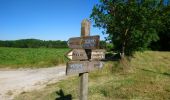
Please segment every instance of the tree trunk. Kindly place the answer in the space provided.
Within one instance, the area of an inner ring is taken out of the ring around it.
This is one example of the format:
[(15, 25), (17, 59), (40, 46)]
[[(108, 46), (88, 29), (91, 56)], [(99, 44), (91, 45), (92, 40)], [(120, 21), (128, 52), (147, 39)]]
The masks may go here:
[(121, 54), (121, 59), (124, 59), (125, 55), (125, 42), (123, 42)]
[(129, 30), (129, 29), (128, 27), (125, 31), (124, 35), (124, 39), (122, 45), (121, 58), (122, 59), (124, 59), (125, 55), (125, 48), (126, 44), (127, 34)]

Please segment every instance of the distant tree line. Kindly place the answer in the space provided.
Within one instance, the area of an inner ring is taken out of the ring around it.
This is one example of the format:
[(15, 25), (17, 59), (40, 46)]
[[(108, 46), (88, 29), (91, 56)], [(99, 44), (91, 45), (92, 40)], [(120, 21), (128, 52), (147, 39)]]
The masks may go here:
[[(54, 41), (50, 40), (48, 41), (36, 39), (22, 39), (20, 40), (8, 40), (4, 41), (0, 40), (0, 47), (8, 47), (23, 48), (68, 48), (67, 41), (63, 41), (59, 40)], [(102, 49), (107, 48), (107, 43), (104, 41), (100, 41), (100, 47), (98, 47)]]
[(22, 39), (20, 40), (8, 40), (4, 41), (0, 40), (0, 47), (9, 47), (24, 48), (67, 48), (67, 43), (68, 42), (59, 40), (53, 41), (51, 40), (47, 41), (36, 39)]

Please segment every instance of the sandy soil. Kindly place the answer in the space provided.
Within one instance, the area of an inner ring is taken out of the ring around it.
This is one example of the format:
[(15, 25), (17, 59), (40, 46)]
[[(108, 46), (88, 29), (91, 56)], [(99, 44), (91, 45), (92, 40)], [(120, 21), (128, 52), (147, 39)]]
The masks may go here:
[(64, 66), (58, 66), (56, 67), (45, 68), (33, 69), (26, 69), (8, 70), (0, 70), (0, 100), (11, 100), (17, 95), (23, 92), (30, 91), (36, 89), (40, 89), (44, 87), (48, 84), (54, 83), (64, 78), (65, 78), (65, 73), (66, 67)]

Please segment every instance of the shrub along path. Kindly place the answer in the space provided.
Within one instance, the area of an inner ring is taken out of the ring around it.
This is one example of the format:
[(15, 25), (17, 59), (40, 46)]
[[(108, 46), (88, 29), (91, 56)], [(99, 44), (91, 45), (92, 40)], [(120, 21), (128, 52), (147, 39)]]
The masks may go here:
[(24, 92), (33, 90), (34, 89), (38, 89), (42, 88), (48, 84), (54, 83), (64, 78), (65, 78), (65, 67), (64, 65), (62, 66), (52, 67), (48, 68), (30, 69), (26, 69), (8, 70), (0, 70), (0, 100), (9, 100), (13, 99), (13, 97), (20, 93), (24, 93)]

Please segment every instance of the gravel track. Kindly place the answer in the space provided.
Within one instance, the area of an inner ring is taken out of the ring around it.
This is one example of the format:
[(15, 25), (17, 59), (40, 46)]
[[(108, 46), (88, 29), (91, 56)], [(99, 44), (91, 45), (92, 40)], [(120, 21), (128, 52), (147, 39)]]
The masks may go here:
[(60, 80), (65, 78), (66, 77), (65, 74), (66, 67), (64, 66), (59, 66), (55, 67), (46, 68), (30, 69), (25, 69), (7, 70), (0, 70), (0, 100), (11, 100), (17, 95), (23, 92), (32, 91), (30, 90), (40, 89), (44, 87), (48, 84), (54, 83)]

